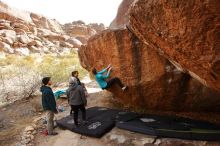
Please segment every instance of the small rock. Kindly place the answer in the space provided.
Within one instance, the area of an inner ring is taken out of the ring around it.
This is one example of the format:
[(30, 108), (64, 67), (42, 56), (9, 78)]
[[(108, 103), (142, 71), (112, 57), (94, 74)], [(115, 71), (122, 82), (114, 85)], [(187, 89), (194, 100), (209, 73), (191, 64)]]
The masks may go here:
[(33, 131), (35, 129), (31, 126), (27, 126), (29, 127), (26, 127), (24, 131), (26, 132), (29, 131)]
[(30, 143), (31, 139), (29, 138), (27, 139), (25, 139), (21, 141), (22, 144), (26, 144)]
[(3, 107), (2, 111), (6, 111), (8, 109), (4, 108)]
[(26, 138), (29, 138), (31, 135), (32, 134), (28, 134), (23, 136)]
[(28, 137), (25, 141), (25, 145), (26, 144), (30, 143), (31, 139), (29, 138)]
[(34, 129), (38, 126), (36, 124), (32, 124), (32, 126)]
[(161, 143), (161, 139), (157, 139), (155, 143), (153, 144), (158, 145)]
[(142, 138), (141, 140), (143, 145), (153, 143), (153, 142), (155, 138)]
[(32, 133), (33, 135), (37, 134), (37, 131), (35, 129)]
[(111, 141), (112, 140), (115, 140), (119, 143), (123, 143), (127, 140), (126, 139), (123, 135), (118, 135), (114, 134), (110, 136)]
[(34, 138), (34, 136), (32, 135), (30, 135), (30, 139), (33, 140)]
[(26, 138), (24, 135), (23, 135), (21, 138), (23, 142)]
[(27, 131), (26, 134), (29, 135), (33, 132), (31, 131)]

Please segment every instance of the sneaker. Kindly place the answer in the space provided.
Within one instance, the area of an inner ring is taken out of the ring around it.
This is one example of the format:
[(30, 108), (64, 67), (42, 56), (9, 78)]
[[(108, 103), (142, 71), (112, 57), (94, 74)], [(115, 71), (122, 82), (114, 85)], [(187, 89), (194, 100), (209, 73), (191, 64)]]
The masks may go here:
[(40, 133), (43, 134), (45, 136), (49, 135), (48, 134), (48, 130), (44, 129), (46, 130), (44, 130)]
[(129, 87), (127, 86), (125, 86), (121, 89), (124, 91)]

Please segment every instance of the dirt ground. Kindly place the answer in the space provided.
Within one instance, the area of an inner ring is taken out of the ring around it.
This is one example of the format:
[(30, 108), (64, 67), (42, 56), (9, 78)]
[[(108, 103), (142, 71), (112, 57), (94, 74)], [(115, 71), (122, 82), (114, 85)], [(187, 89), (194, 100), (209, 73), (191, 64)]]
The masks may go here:
[(39, 111), (41, 107), (40, 106), (40, 99), (39, 97), (35, 97), (29, 100), (23, 100), (17, 101), (14, 103), (6, 106), (0, 109), (1, 112), (0, 117), (0, 146), (15, 145), (16, 142), (20, 140), (20, 133), (25, 127), (31, 123), (35, 116), (36, 118), (40, 112)]
[[(33, 144), (37, 146), (105, 146), (147, 146), (156, 145), (165, 146), (169, 145), (171, 146), (176, 145), (189, 146), (220, 146), (220, 142), (194, 141), (177, 139), (165, 138), (160, 138), (153, 136), (141, 134), (124, 130), (113, 128), (110, 132), (106, 134), (100, 139), (83, 136), (79, 134), (66, 130), (61, 129), (58, 127), (54, 129), (59, 134), (55, 136), (46, 136), (41, 133), (44, 127), (38, 129), (34, 139)], [(0, 146), (21, 146), (17, 144), (21, 139), (20, 135), (26, 126), (31, 125), (32, 121), (37, 118), (45, 114), (41, 110), (41, 99), (40, 95), (28, 100), (24, 100), (18, 101), (13, 104), (4, 107), (0, 109), (1, 112), (0, 117)], [(115, 107), (119, 108), (121, 105), (116, 104), (115, 100), (111, 93), (107, 91), (100, 91), (95, 82), (91, 82), (85, 86), (87, 86), (90, 93), (88, 99), (88, 104), (87, 108), (97, 106), (115, 108)], [(56, 119), (59, 119), (69, 114), (70, 107), (68, 105), (66, 99), (60, 98), (62, 99), (57, 100), (57, 105), (62, 105), (66, 111), (60, 113), (56, 115)], [(201, 119), (205, 119), (206, 115), (202, 115), (186, 113), (186, 117), (192, 117)], [(210, 116), (213, 117), (213, 121), (217, 124), (220, 117), (214, 114)]]
[[(0, 146), (12, 146), (17, 145), (17, 144), (21, 139), (21, 133), (24, 129), (26, 127), (32, 124), (32, 121), (37, 118), (43, 115), (44, 114), (42, 110), (41, 103), (41, 95), (39, 95), (34, 97), (27, 100), (23, 100), (17, 101), (12, 104), (7, 105), (2, 107), (0, 107), (0, 113), (1, 111), (0, 118)], [(88, 105), (87, 107), (97, 106), (112, 107), (110, 99), (112, 99), (110, 93), (104, 91), (102, 92), (96, 92), (100, 90), (94, 82), (88, 84), (90, 93), (88, 100)], [(67, 103), (67, 101), (65, 98), (61, 98), (57, 100), (57, 105), (63, 105), (66, 111), (57, 115), (56, 114), (57, 118), (65, 116), (65, 114), (69, 113), (70, 108)], [(37, 133), (36, 143), (38, 143), (38, 136), (41, 138), (42, 135), (40, 129), (38, 135)], [(100, 102), (100, 98), (101, 96), (102, 100)]]

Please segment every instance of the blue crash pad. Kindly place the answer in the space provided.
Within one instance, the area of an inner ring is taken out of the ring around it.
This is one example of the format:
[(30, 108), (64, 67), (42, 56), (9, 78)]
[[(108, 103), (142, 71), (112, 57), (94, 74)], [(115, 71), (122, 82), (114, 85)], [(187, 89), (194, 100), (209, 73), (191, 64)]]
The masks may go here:
[(54, 95), (56, 99), (60, 98), (61, 95), (65, 95), (66, 93), (67, 88), (65, 89), (61, 89), (54, 92)]

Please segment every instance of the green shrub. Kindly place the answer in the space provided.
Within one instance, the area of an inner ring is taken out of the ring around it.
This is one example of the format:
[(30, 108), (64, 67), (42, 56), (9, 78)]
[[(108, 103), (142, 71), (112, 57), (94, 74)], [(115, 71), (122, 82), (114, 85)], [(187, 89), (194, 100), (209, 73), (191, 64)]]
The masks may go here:
[(55, 82), (67, 82), (70, 75), (73, 70), (78, 70), (80, 73), (80, 78), (84, 77), (87, 73), (87, 71), (82, 68), (79, 62), (78, 56), (77, 54), (73, 52), (73, 53), (61, 56), (56, 57), (50, 55), (43, 57), (41, 64), (38, 64), (37, 66), (37, 70), (41, 75), (42, 76), (51, 76), (54, 83)]

